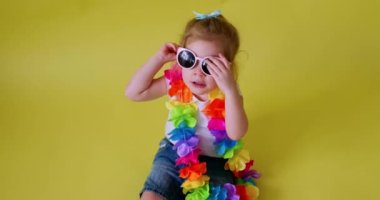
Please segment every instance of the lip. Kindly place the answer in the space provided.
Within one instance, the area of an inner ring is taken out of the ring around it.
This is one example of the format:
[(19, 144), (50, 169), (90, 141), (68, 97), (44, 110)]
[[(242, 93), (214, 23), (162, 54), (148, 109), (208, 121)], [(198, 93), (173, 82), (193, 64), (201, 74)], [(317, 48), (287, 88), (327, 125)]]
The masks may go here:
[(191, 82), (194, 87), (199, 88), (205, 88), (206, 86), (206, 84), (204, 83), (199, 82), (195, 81)]

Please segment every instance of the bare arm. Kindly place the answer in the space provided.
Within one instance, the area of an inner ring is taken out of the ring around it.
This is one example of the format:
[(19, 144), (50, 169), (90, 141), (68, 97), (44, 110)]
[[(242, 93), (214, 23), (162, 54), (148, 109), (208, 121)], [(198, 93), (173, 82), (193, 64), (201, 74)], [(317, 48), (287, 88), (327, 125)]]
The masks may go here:
[(243, 137), (246, 133), (248, 129), (248, 122), (246, 114), (244, 109), (242, 96), (240, 95), (236, 87), (235, 86), (236, 89), (233, 89), (225, 94), (225, 114), (226, 112), (225, 119), (227, 132), (229, 137), (234, 140), (237, 140)]
[(243, 137), (246, 133), (248, 129), (248, 122), (246, 114), (244, 108), (243, 103), (243, 99), (238, 90), (236, 81), (234, 79), (232, 73), (230, 69), (230, 64), (224, 56), (220, 54), (218, 58), (210, 58), (208, 62), (209, 69), (213, 77), (219, 88), (225, 95), (225, 116), (226, 130), (229, 137), (234, 140), (238, 140)]
[(140, 68), (134, 75), (130, 81), (126, 89), (125, 94), (129, 99), (136, 101), (145, 101), (154, 99), (160, 97), (166, 93), (166, 87), (165, 78), (161, 76), (161, 77), (155, 79), (154, 77), (159, 70), (161, 69), (164, 64), (175, 59), (176, 45), (172, 43), (167, 43), (153, 56), (143, 65)]

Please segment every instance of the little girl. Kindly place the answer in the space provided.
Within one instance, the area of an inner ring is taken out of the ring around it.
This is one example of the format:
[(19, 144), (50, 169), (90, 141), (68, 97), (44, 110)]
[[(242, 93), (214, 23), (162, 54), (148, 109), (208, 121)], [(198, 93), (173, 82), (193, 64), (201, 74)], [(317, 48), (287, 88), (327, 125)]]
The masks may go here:
[[(208, 199), (217, 200), (235, 200), (256, 199), (258, 195), (255, 179), (260, 176), (255, 170), (251, 170), (253, 163), (247, 151), (243, 149), (240, 139), (247, 133), (248, 121), (244, 110), (242, 97), (235, 79), (235, 56), (239, 48), (239, 37), (236, 28), (223, 17), (219, 10), (208, 14), (195, 13), (196, 17), (188, 22), (179, 44), (167, 43), (137, 71), (127, 87), (126, 94), (130, 99), (137, 101), (153, 100), (168, 93), (169, 101), (166, 106), (169, 110), (169, 115), (166, 125), (165, 138), (161, 141), (159, 149), (154, 159), (152, 169), (140, 194), (141, 199), (190, 200), (204, 200)], [(164, 76), (153, 78), (165, 63), (175, 61), (170, 69), (165, 70)]]

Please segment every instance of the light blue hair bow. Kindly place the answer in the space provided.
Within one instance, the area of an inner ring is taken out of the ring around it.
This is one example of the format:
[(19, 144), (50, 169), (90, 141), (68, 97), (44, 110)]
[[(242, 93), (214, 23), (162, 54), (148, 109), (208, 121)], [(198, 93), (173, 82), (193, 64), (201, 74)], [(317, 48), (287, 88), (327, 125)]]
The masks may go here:
[(221, 11), (220, 10), (216, 10), (208, 14), (204, 14), (193, 11), (193, 12), (196, 16), (195, 15), (195, 19), (200, 20), (208, 19), (211, 18), (215, 18), (221, 15)]

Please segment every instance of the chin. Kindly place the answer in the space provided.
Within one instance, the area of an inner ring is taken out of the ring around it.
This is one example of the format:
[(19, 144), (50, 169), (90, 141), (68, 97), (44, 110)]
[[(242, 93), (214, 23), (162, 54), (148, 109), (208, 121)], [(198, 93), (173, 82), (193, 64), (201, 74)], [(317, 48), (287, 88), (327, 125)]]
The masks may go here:
[(194, 89), (196, 90), (192, 90), (193, 95), (195, 95), (198, 99), (203, 100), (201, 101), (207, 100), (208, 96), (208, 93), (211, 91), (205, 90), (198, 90)]

